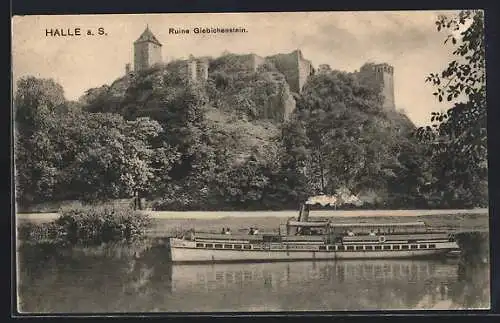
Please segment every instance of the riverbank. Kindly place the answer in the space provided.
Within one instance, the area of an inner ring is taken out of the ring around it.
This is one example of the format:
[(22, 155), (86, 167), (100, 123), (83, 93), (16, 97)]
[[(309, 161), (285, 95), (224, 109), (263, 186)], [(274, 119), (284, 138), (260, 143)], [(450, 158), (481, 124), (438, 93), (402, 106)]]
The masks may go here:
[[(156, 214), (153, 211), (151, 224), (145, 235), (154, 238), (171, 236), (192, 229), (209, 232), (219, 232), (223, 228), (229, 227), (233, 232), (246, 232), (249, 227), (257, 227), (262, 232), (278, 232), (279, 225), (285, 222), (288, 217), (283, 216), (283, 212), (264, 212), (259, 216), (249, 216), (243, 213), (236, 214), (232, 212), (221, 217), (214, 217), (206, 216), (202, 213), (185, 212), (185, 218), (169, 217), (164, 214)], [(328, 214), (332, 220), (338, 223), (358, 223), (362, 222), (379, 223), (423, 221), (431, 227), (436, 229), (460, 232), (488, 232), (489, 226), (489, 218), (488, 213), (431, 214), (414, 216), (409, 215), (397, 216), (387, 216), (381, 215), (374, 217), (364, 216), (365, 212), (358, 212), (349, 217), (339, 215), (334, 211)], [(17, 225), (29, 222), (34, 223), (47, 223), (55, 219), (57, 215), (48, 214), (28, 215), (24, 214), (17, 217)], [(312, 217), (319, 217), (317, 212), (311, 212)]]
[[(488, 209), (484, 208), (468, 209), (445, 210), (441, 209), (425, 210), (325, 210), (311, 211), (311, 217), (340, 217), (344, 218), (371, 217), (408, 217), (425, 216), (448, 215), (488, 215)], [(213, 219), (236, 218), (262, 218), (271, 217), (283, 218), (296, 217), (299, 213), (295, 210), (289, 210), (287, 211), (192, 211), (142, 211), (148, 213), (154, 219)], [(42, 221), (50, 221), (56, 219), (59, 213), (55, 212), (47, 212), (45, 213), (17, 213), (16, 218), (21, 220)]]
[[(216, 218), (204, 217), (194, 218), (197, 214), (185, 213), (187, 218), (164, 218), (153, 215), (151, 225), (145, 235), (131, 242), (120, 241), (97, 244), (65, 244), (58, 241), (29, 239), (17, 243), (17, 258), (19, 290), (22, 297), (20, 305), (25, 311), (46, 312), (62, 310), (73, 311), (96, 309), (95, 303), (101, 305), (103, 311), (122, 310), (139, 299), (148, 300), (129, 310), (141, 310), (158, 300), (158, 295), (173, 295), (171, 300), (163, 300), (159, 303), (178, 308), (171, 303), (187, 296), (175, 294), (196, 282), (188, 275), (185, 267), (175, 265), (170, 262), (164, 238), (189, 229), (218, 232), (224, 227), (230, 227), (233, 232), (244, 231), (251, 226), (258, 227), (261, 232), (276, 232), (280, 223), (284, 223), (287, 217), (281, 216), (282, 212), (265, 212), (265, 216), (227, 216)], [(394, 291), (401, 291), (403, 286), (417, 288), (408, 293), (414, 295), (425, 286), (439, 286), (439, 277), (458, 278), (450, 282), (450, 290), (464, 290), (464, 295), (470, 295), (473, 287), (478, 286), (474, 299), (482, 300), (478, 307), (488, 303), (488, 299), (482, 293), (489, 288), (489, 252), (488, 213), (431, 214), (412, 216), (363, 216), (362, 212), (350, 217), (333, 216), (329, 214), (333, 221), (344, 223), (375, 222), (375, 223), (424, 221), (434, 228), (459, 231), (455, 236), (463, 252), (458, 259), (448, 259), (454, 261), (453, 267), (444, 260), (386, 260), (380, 261), (365, 260), (359, 261), (311, 262), (312, 268), (329, 268), (330, 274), (340, 275), (335, 285), (336, 290), (349, 274), (358, 275), (351, 281), (379, 281), (380, 286), (373, 286), (372, 290), (394, 286)], [(213, 284), (227, 275), (212, 265), (207, 270), (211, 275), (202, 282)], [(42, 224), (44, 217), (19, 216), (17, 225), (25, 223)], [(267, 284), (271, 281), (275, 284), (281, 280), (276, 277), (259, 276), (254, 280), (260, 284), (254, 290), (262, 290), (262, 283)], [(268, 275), (270, 268), (283, 266), (293, 268), (300, 267), (300, 263), (284, 265), (277, 263), (259, 264), (267, 269), (262, 271)], [(318, 281), (319, 273), (313, 281), (315, 292), (333, 281), (330, 277)], [(81, 295), (87, 295), (88, 299), (100, 301), (83, 303), (77, 301)], [(457, 303), (459, 307), (472, 307), (460, 297)], [(224, 285), (216, 295), (224, 295), (229, 285)], [(251, 263), (238, 265), (245, 269), (257, 266)], [(293, 290), (304, 289), (298, 279)], [(191, 298), (201, 293), (197, 286), (192, 293)], [(387, 268), (392, 271), (382, 278), (376, 274), (386, 272)], [(243, 268), (238, 277), (248, 277)], [(190, 266), (191, 270), (206, 268), (202, 266)], [(53, 296), (53, 290), (58, 290), (58, 297)], [(204, 302), (213, 296), (205, 295)], [(110, 299), (122, 300), (115, 304)], [(412, 278), (416, 284), (407, 284)], [(98, 295), (107, 295), (101, 301)], [(318, 216), (317, 212), (312, 212), (313, 218)], [(383, 271), (377, 270), (376, 263)], [(366, 276), (372, 271), (374, 276)]]

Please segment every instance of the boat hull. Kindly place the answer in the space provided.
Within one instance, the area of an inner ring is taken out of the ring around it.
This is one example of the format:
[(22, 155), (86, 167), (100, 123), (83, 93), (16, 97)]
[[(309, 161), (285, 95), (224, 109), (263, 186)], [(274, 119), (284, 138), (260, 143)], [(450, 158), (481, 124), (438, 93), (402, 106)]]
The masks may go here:
[(459, 248), (454, 242), (436, 243), (435, 249), (415, 250), (392, 250), (358, 251), (327, 251), (305, 250), (239, 250), (205, 249), (192, 247), (188, 244), (183, 246), (169, 244), (170, 254), (172, 262), (224, 262), (247, 261), (284, 261), (307, 260), (322, 260), (351, 259), (373, 259), (396, 258), (412, 258), (436, 256), (446, 254)]

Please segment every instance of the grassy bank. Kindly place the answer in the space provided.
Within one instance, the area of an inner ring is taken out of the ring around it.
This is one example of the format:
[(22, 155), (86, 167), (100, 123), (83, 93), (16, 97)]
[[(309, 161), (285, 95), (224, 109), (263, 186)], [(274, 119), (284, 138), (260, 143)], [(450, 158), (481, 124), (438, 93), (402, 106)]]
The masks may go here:
[[(261, 232), (277, 232), (280, 223), (284, 223), (288, 217), (296, 216), (296, 212), (260, 212), (259, 216), (248, 216), (247, 212), (224, 212), (218, 217), (211, 217), (209, 212), (184, 212), (184, 218), (164, 216), (164, 212), (151, 212), (151, 225), (147, 231), (149, 236), (166, 236), (190, 229), (194, 229), (198, 231), (208, 231), (219, 232), (224, 227), (229, 227), (232, 231), (245, 230), (250, 227), (258, 227)], [(445, 230), (468, 231), (478, 231), (487, 232), (489, 225), (488, 213), (458, 213), (415, 215), (392, 216), (382, 215), (371, 217), (360, 211), (349, 216), (339, 216), (334, 212), (327, 213), (338, 223), (354, 223), (367, 222), (382, 223), (393, 222), (424, 221), (432, 227)], [(17, 215), (17, 222), (19, 226), (27, 222), (36, 223), (45, 223), (57, 218), (57, 214), (38, 214), (36, 215)], [(325, 213), (311, 212), (312, 217), (325, 216)]]
[[(250, 227), (258, 227), (261, 232), (277, 232), (280, 224), (286, 222), (286, 218), (278, 216), (267, 216), (265, 217), (228, 217), (212, 219), (165, 219), (153, 218), (151, 227), (148, 231), (150, 236), (159, 236), (172, 235), (178, 232), (193, 229), (199, 231), (220, 232), (223, 227), (228, 227), (234, 232), (240, 231), (245, 231)], [(489, 220), (488, 214), (444, 214), (442, 215), (410, 216), (383, 216), (367, 218), (362, 216), (350, 217), (332, 217), (333, 221), (340, 223), (358, 223), (363, 222), (376, 223), (424, 221), (430, 226), (437, 229), (460, 231), (475, 231), (488, 232)]]
[[(372, 217), (376, 218), (383, 217), (404, 217), (448, 215), (488, 215), (488, 209), (458, 209), (456, 210), (325, 210), (311, 211), (311, 216), (324, 217), (344, 217), (348, 218), (365, 217)], [(153, 219), (209, 219), (242, 218), (260, 218), (272, 217), (283, 218), (296, 217), (299, 213), (295, 210), (290, 210), (286, 211), (219, 211), (215, 212), (209, 211), (146, 211)], [(45, 212), (17, 213), (16, 218), (22, 220), (27, 220), (43, 222), (52, 220), (57, 218), (58, 214), (55, 210), (54, 212)]]
[[(227, 216), (221, 217), (204, 216), (206, 212), (184, 212), (186, 218), (172, 218), (159, 216), (155, 214), (149, 218), (148, 225), (138, 223), (134, 224), (136, 216), (142, 217), (141, 213), (127, 211), (120, 216), (114, 211), (99, 209), (89, 213), (73, 212), (70, 217), (66, 216), (62, 227), (68, 229), (73, 224), (78, 226), (78, 239), (73, 239), (75, 243), (68, 243), (68, 236), (55, 235), (55, 238), (42, 240), (29, 232), (45, 226), (51, 227), (55, 222), (46, 216), (19, 216), (17, 220), (19, 245), (38, 245), (42, 248), (59, 249), (58, 253), (64, 253), (100, 256), (107, 258), (137, 256), (158, 245), (165, 237), (173, 236), (190, 229), (208, 232), (220, 232), (222, 228), (229, 228), (234, 232), (245, 232), (250, 227), (257, 227), (263, 233), (277, 232), (280, 224), (286, 222), (287, 218), (297, 214), (293, 212), (260, 212), (260, 216), (246, 216), (241, 212), (221, 212)], [(350, 216), (339, 216), (334, 212), (327, 213), (334, 222), (341, 223), (378, 223), (420, 221), (425, 221), (431, 228), (460, 232), (457, 236), (458, 241), (466, 252), (467, 257), (488, 258), (489, 246), (488, 232), (489, 220), (488, 213), (470, 213), (411, 215), (387, 216), (389, 215), (368, 216), (362, 211), (358, 211)], [(134, 238), (129, 241), (110, 241), (123, 239), (124, 230), (132, 225), (140, 229), (141, 233), (137, 232), (137, 242)], [(112, 228), (120, 239), (101, 239)], [(320, 212), (311, 212), (312, 217), (325, 216)]]

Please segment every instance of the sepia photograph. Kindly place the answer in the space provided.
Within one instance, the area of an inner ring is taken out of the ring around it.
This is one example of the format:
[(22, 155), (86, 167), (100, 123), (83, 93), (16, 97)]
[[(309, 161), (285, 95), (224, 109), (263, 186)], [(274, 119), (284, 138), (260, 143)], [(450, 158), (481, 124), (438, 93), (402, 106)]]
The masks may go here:
[(15, 198), (15, 282), (18, 315), (54, 314), (320, 312), (491, 309), (484, 10), (421, 11), (328, 11), (308, 12), (31, 15), (12, 17), (12, 98)]

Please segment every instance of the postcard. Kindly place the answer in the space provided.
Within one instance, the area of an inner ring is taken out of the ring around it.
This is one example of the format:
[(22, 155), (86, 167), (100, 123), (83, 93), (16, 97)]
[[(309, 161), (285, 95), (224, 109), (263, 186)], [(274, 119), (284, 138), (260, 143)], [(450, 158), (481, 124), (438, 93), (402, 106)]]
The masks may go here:
[(334, 312), (377, 310), (461, 310), (490, 308), (490, 278), (484, 22), (484, 11), (401, 11), (132, 14), (13, 16), (12, 25), (13, 114), (15, 147), (17, 311), (19, 315), (55, 314), (185, 313)]

